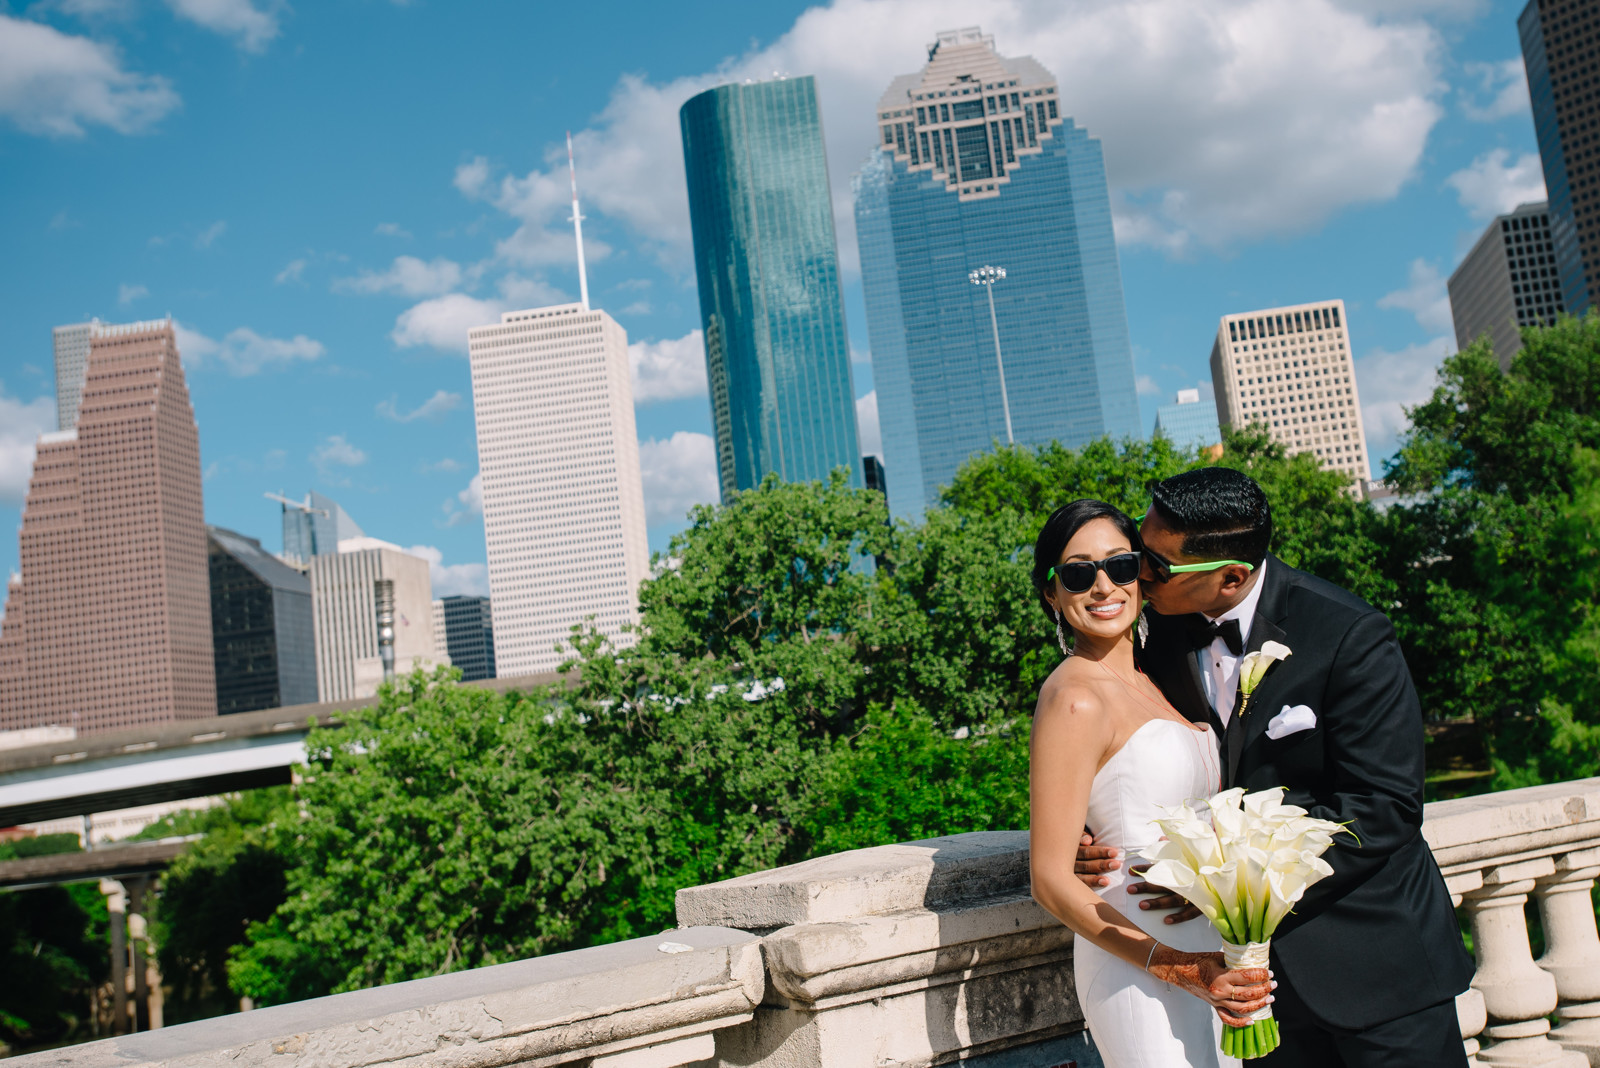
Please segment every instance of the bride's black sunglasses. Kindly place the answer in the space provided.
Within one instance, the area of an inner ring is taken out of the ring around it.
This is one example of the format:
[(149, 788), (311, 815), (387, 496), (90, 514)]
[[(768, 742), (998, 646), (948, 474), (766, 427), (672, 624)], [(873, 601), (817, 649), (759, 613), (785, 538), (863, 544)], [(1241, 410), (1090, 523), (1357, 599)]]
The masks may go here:
[(1141, 567), (1141, 553), (1136, 550), (1117, 554), (1099, 561), (1069, 561), (1054, 566), (1047, 571), (1047, 581), (1058, 578), (1065, 592), (1073, 594), (1085, 593), (1094, 586), (1097, 571), (1103, 570), (1115, 585), (1124, 586), (1131, 584), (1139, 578)]

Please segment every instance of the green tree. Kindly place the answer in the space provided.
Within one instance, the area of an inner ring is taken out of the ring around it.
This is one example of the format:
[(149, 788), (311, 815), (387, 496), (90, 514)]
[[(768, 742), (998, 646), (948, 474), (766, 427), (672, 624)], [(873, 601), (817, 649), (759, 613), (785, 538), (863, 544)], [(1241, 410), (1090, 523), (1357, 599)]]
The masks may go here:
[(153, 916), (153, 937), (163, 977), (171, 989), (164, 1010), (168, 1022), (179, 1023), (232, 1011), (237, 1002), (230, 989), (227, 967), (230, 950), (244, 941), (249, 925), (269, 920), (285, 898), (285, 872), (292, 862), (284, 837), (293, 833), (300, 817), (289, 787), (272, 787), (231, 796), (221, 805), (204, 810), (179, 812), (146, 828), (138, 837), (151, 838), (196, 834), (203, 836), (175, 860), (163, 874)]
[(0, 1011), (0, 1049), (57, 1043), (88, 1038), (89, 1024), (85, 1017), (93, 989), (105, 980), (109, 969), (107, 908), (96, 886), (91, 883), (0, 892)]
[(1484, 340), (1446, 360), (1431, 399), (1410, 412), (1412, 424), (1388, 477), (1418, 500), (1389, 516), (1397, 558), (1408, 564), (1390, 569), (1400, 591), (1402, 638), (1428, 707), (1475, 719), (1483, 725), (1502, 787), (1595, 773), (1597, 640), (1594, 606), (1600, 572), (1593, 532), (1600, 513), (1600, 409), (1600, 319), (1592, 317), (1524, 331), (1524, 347), (1503, 374)]

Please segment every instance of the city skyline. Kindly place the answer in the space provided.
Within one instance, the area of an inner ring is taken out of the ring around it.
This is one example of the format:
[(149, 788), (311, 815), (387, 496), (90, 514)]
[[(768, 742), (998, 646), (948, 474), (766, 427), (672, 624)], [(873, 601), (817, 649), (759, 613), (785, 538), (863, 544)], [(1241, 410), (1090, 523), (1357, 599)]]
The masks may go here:
[[(1309, 1), (1264, 14), (1233, 4), (1162, 8), (1181, 44), (1151, 35), (1121, 5), (972, 9), (955, 5), (699, 6), (686, 17), (623, 7), (634, 23), (618, 40), (552, 57), (543, 81), (476, 53), (418, 77), (391, 66), (409, 39), (480, 29), (473, 16), (422, 8), (377, 12), (358, 35), (336, 12), (265, 13), (253, 34), (152, 12), (91, 24), (51, 8), (0, 17), (0, 33), (42, 32), (107, 50), (124, 77), (105, 111), (87, 113), (38, 86), (0, 107), (0, 140), (12, 155), (0, 223), (15, 240), (1, 377), (3, 567), (17, 566), (15, 531), (33, 428), (53, 429), (49, 329), (64, 323), (176, 314), (200, 424), (209, 521), (278, 547), (269, 490), (311, 488), (336, 497), (371, 530), (433, 558), (436, 595), (481, 591), (485, 573), (464, 351), (466, 326), (496, 321), (499, 311), (574, 298), (563, 135), (571, 127), (585, 195), (594, 291), (634, 338), (638, 424), (652, 548), (660, 550), (691, 502), (715, 499), (715, 459), (703, 367), (675, 110), (711, 84), (782, 73), (816, 76), (827, 145), (863, 441), (871, 453), (872, 382), (847, 182), (876, 140), (872, 114), (887, 72), (917, 69), (935, 32), (980, 21), (1005, 53), (1031, 53), (1059, 76), (1062, 106), (1105, 146), (1140, 394), (1142, 433), (1174, 390), (1201, 386), (1216, 317), (1237, 308), (1279, 306), (1342, 294), (1356, 317), (1359, 375), (1377, 462), (1392, 443), (1401, 401), (1414, 401), (1452, 339), (1442, 282), (1492, 214), (1541, 195), (1531, 114), (1518, 81), (1517, 6), (1450, 7), (1385, 18)], [(371, 135), (351, 145), (312, 116), (352, 66), (389, 87), (382, 107), (357, 103), (352, 119)], [(1347, 33), (1370, 60), (1325, 57), (1296, 43), (1317, 33)], [(1221, 103), (1220, 79), (1248, 71), (1249, 104)], [(1242, 52), (1226, 31), (1249, 16), (1266, 53)], [(1317, 186), (1276, 161), (1318, 157)], [(1304, 142), (1285, 117), (1302, 114), (1322, 133)], [(1389, 117), (1380, 137), (1361, 126), (1379, 105)], [(566, 12), (542, 17), (541, 33), (565, 26)], [(1261, 128), (1281, 130), (1272, 144), (1254, 144)]]

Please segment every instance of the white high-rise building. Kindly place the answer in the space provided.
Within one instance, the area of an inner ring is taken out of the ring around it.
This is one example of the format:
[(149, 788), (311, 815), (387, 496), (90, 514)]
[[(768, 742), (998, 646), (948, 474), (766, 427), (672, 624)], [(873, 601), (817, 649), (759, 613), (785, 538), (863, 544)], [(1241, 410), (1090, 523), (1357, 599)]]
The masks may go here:
[(58, 418), (58, 431), (75, 429), (85, 378), (92, 334), (99, 321), (93, 318), (88, 322), (55, 327), (53, 332)]
[(649, 567), (644, 510), (625, 330), (606, 313), (579, 303), (504, 313), (500, 323), (468, 331), (497, 673), (502, 677), (555, 670), (575, 624), (588, 620), (620, 646), (633, 642), (620, 628), (638, 620), (637, 590)]
[(383, 678), (377, 627), (375, 581), (383, 578), (393, 582), (395, 605), (394, 663), (397, 677), (449, 661), (439, 651), (443, 640), (435, 640), (429, 562), (380, 539), (360, 537), (339, 541), (338, 552), (310, 558), (313, 621), (319, 700), (324, 702), (373, 696)]
[(1314, 452), (1324, 468), (1341, 471), (1364, 484), (1371, 477), (1343, 301), (1333, 300), (1223, 316), (1210, 358), (1219, 424), (1237, 429), (1258, 423), (1291, 452)]

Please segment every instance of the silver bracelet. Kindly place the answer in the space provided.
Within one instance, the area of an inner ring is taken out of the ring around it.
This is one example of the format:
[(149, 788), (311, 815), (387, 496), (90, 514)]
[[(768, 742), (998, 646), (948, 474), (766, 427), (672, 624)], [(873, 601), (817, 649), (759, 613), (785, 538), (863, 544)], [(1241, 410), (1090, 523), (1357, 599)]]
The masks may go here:
[(1144, 967), (1147, 974), (1149, 973), (1149, 969), (1156, 949), (1160, 947), (1161, 943), (1153, 940), (1153, 944)]

